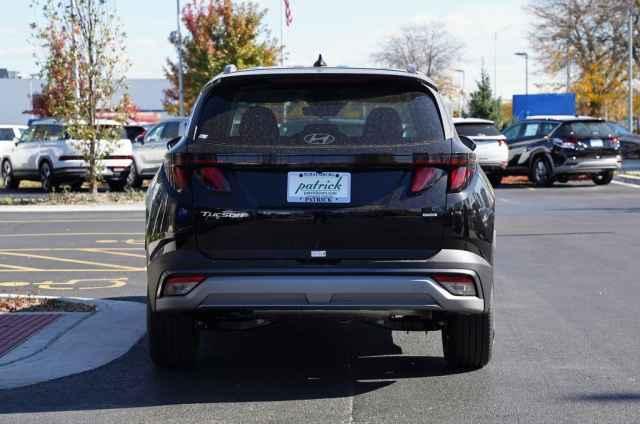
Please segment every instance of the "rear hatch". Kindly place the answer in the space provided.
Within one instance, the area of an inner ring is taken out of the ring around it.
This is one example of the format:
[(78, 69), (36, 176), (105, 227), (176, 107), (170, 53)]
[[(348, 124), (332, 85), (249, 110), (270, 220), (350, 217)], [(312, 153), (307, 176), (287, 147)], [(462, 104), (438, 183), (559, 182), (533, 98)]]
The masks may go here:
[(291, 259), (308, 260), (371, 259), (416, 259), (428, 257), (437, 251), (442, 241), (448, 181), (446, 168), (439, 165), (451, 154), (451, 143), (446, 140), (436, 100), (432, 92), (415, 78), (322, 75), (290, 77), (228, 78), (210, 94), (199, 117), (197, 131), (185, 157), (173, 159), (184, 164), (173, 168), (178, 171), (191, 169), (190, 187), (197, 216), (197, 245), (207, 256), (222, 259)]
[(570, 155), (580, 159), (595, 159), (615, 156), (619, 154), (619, 140), (615, 135), (610, 127), (604, 121), (591, 120), (577, 121), (563, 124), (552, 137), (560, 139), (562, 147), (570, 150)]

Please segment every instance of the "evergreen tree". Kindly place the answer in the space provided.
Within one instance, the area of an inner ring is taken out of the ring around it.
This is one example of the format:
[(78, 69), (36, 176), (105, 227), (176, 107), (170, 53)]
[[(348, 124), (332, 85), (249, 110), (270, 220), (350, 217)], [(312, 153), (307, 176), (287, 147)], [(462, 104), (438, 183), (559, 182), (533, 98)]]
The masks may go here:
[(493, 97), (489, 76), (486, 69), (482, 68), (480, 81), (477, 81), (477, 90), (471, 93), (468, 108), (469, 117), (487, 119), (494, 121), (499, 125), (501, 120), (501, 100)]

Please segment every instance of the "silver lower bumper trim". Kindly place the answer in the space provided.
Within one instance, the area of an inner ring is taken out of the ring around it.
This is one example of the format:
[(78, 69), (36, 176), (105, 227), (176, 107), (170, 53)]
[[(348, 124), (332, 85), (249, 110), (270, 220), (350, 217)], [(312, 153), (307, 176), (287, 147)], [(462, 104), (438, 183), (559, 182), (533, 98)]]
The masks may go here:
[[(484, 298), (473, 296), (456, 296), (451, 294), (428, 276), (404, 275), (373, 276), (369, 275), (311, 275), (225, 276), (221, 275), (210, 277), (185, 296), (175, 297), (161, 297), (156, 300), (157, 311), (231, 310), (236, 309), (273, 311), (340, 311), (351, 310), (390, 311), (443, 311), (461, 313), (480, 313), (484, 311)], [(476, 280), (476, 290), (481, 293), (476, 274), (470, 271)]]

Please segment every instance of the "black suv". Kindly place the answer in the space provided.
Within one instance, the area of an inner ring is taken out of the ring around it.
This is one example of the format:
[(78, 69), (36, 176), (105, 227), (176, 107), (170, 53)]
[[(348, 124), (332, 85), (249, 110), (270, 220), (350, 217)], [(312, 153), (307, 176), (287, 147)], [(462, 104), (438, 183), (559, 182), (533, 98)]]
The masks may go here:
[(532, 117), (506, 129), (503, 133), (507, 138), (509, 149), (509, 163), (504, 175), (528, 175), (531, 182), (538, 186), (551, 186), (555, 181), (566, 182), (574, 175), (590, 175), (595, 184), (602, 185), (610, 183), (616, 170), (621, 167), (620, 141), (609, 126), (604, 120), (586, 117)]
[(189, 366), (196, 358), (199, 330), (258, 327), (277, 319), (305, 315), (362, 319), (396, 330), (442, 331), (445, 359), (455, 366), (477, 369), (490, 360), (493, 334), (492, 305), (494, 246), (494, 191), (476, 162), (474, 153), (459, 140), (434, 83), (417, 73), (383, 70), (317, 67), (228, 70), (204, 86), (185, 134), (166, 155), (166, 160), (149, 187), (146, 202), (146, 239), (148, 294), (148, 329), (151, 357), (158, 366)]

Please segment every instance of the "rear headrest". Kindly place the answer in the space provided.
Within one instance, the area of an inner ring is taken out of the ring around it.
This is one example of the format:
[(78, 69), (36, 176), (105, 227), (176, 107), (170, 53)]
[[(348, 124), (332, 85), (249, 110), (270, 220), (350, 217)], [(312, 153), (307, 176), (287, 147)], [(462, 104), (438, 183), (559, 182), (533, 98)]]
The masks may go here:
[(272, 143), (278, 139), (279, 135), (277, 120), (275, 116), (271, 110), (265, 107), (255, 106), (247, 109), (242, 116), (239, 128), (239, 136), (257, 140), (265, 144)]
[(402, 121), (398, 112), (394, 109), (390, 107), (379, 107), (371, 111), (367, 117), (363, 133), (363, 137), (368, 141), (383, 140), (399, 140), (402, 136), (403, 130), (402, 125)]

